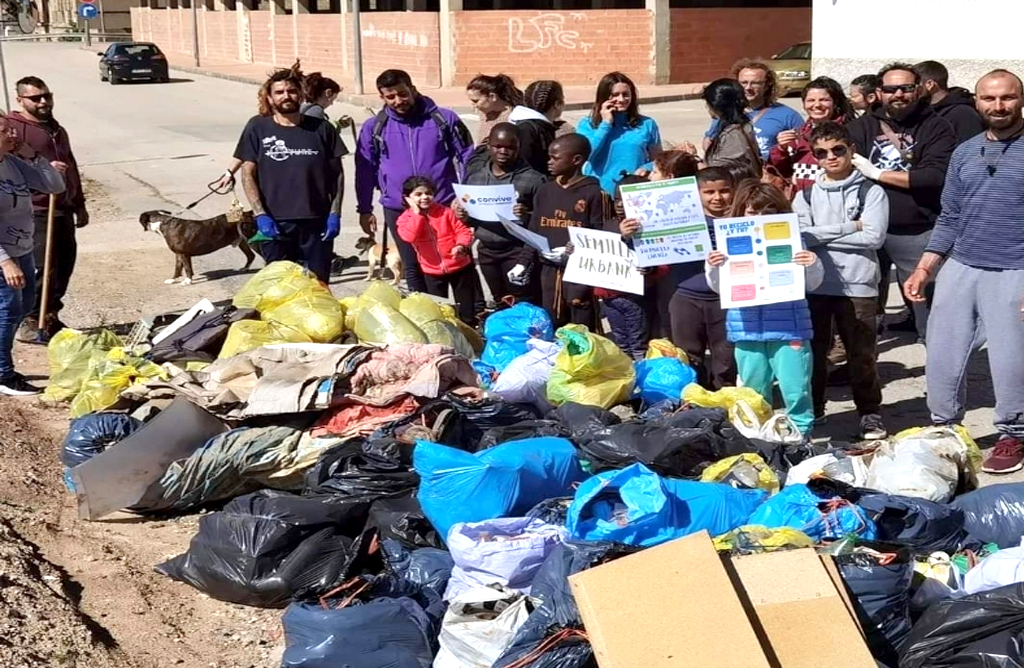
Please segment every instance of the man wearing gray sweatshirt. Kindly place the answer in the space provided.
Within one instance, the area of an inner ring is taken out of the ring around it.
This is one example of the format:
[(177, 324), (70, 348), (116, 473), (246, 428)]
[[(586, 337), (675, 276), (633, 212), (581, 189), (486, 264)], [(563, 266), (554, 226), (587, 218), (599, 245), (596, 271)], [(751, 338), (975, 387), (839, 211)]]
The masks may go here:
[(24, 143), (16, 143), (6, 117), (0, 116), (0, 269), (4, 278), (0, 283), (0, 394), (14, 396), (38, 394), (40, 390), (30, 384), (14, 368), (12, 351), (16, 332), (23, 318), (33, 305), (35, 292), (34, 231), (32, 193), (57, 194), (64, 192), (65, 184), (63, 178), (49, 162)]
[(796, 196), (793, 209), (798, 214), (805, 246), (816, 253), (824, 264), (825, 277), (821, 285), (807, 296), (814, 328), (812, 394), (816, 416), (824, 416), (827, 379), (828, 353), (832, 346), (832, 320), (847, 351), (852, 393), (860, 416), (862, 437), (866, 440), (886, 439), (888, 433), (879, 414), (882, 397), (876, 362), (876, 327), (877, 299), (880, 270), (876, 252), (885, 242), (889, 216), (889, 202), (884, 189), (868, 180), (853, 167), (852, 158), (856, 150), (844, 126), (829, 122), (818, 125), (811, 134), (812, 151), (823, 171), (814, 185)]

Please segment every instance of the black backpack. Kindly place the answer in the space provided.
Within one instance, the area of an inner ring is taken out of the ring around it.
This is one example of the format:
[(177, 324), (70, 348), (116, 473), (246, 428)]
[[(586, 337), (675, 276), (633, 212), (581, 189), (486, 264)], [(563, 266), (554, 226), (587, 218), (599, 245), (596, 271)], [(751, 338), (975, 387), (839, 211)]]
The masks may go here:
[[(858, 206), (856, 213), (851, 215), (851, 220), (857, 220), (861, 215), (865, 207), (867, 194), (876, 183), (866, 180), (861, 182), (857, 190)], [(811, 192), (814, 186), (813, 184), (802, 189), (802, 196), (805, 202), (810, 206), (811, 202)]]
[[(459, 142), (463, 147), (473, 144), (467, 128), (460, 121), (454, 129), (436, 108), (429, 113), (438, 128), (439, 138), (443, 145), (447, 154), (453, 155), (460, 173), (465, 171)], [(372, 133), (371, 146), (372, 163), (375, 169), (379, 169), (381, 157), (388, 155), (388, 150), (383, 138), (383, 130), (389, 119), (386, 109), (382, 109), (375, 117)], [(457, 131), (461, 136), (456, 139), (455, 135)]]
[(248, 319), (258, 319), (258, 313), (252, 309), (239, 309), (230, 305), (197, 317), (179, 330), (155, 346), (145, 356), (155, 363), (192, 361), (211, 362), (216, 358), (232, 324), (238, 321)]

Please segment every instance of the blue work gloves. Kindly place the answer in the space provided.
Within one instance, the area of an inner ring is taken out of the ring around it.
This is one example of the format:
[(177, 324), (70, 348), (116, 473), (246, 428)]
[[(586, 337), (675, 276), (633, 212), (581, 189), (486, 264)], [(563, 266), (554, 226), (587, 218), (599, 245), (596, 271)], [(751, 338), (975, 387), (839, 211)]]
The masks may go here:
[(270, 239), (275, 239), (279, 237), (279, 231), (276, 221), (269, 215), (264, 213), (257, 215), (256, 220), (257, 229), (261, 235)]
[(328, 241), (334, 240), (339, 235), (341, 222), (340, 213), (333, 212), (328, 215), (326, 228), (321, 240)]

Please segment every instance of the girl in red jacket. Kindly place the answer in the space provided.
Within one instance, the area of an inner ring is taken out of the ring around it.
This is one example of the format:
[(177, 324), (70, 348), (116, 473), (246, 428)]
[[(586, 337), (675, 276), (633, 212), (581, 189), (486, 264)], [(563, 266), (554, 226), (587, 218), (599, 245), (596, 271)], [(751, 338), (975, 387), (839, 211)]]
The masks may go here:
[(436, 187), (428, 177), (415, 176), (406, 180), (402, 187), (406, 209), (397, 220), (397, 230), (400, 237), (414, 248), (425, 279), (427, 290), (432, 295), (448, 298), (450, 286), (459, 319), (473, 327), (477, 319), (477, 303), (482, 299), (482, 291), (476, 268), (471, 256), (472, 230), (459, 221), (452, 210), (435, 202)]

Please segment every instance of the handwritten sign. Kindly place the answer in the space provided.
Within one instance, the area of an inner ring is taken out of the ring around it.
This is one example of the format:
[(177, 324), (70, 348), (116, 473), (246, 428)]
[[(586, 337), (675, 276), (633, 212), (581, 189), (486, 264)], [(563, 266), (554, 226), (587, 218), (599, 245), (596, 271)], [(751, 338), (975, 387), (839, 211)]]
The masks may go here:
[(546, 237), (529, 230), (519, 224), (499, 215), (498, 220), (508, 233), (519, 240), (541, 252), (545, 253), (550, 252), (550, 246)]
[(457, 200), (473, 219), (482, 221), (497, 222), (502, 216), (508, 219), (516, 219), (512, 209), (517, 202), (517, 197), (513, 185), (509, 184), (489, 186), (453, 184)]
[(634, 253), (622, 242), (619, 234), (571, 226), (568, 230), (570, 240), (574, 247), (573, 253), (569, 255), (563, 278), (566, 281), (579, 284), (642, 295), (644, 291), (644, 277), (639, 273)]
[(721, 302), (723, 308), (734, 308), (794, 301), (805, 298), (804, 268), (793, 263), (793, 256), (802, 249), (798, 218), (794, 213), (740, 218), (716, 219), (715, 226), (718, 247), (729, 259), (719, 270)]
[(620, 186), (626, 217), (638, 220), (642, 226), (641, 231), (634, 236), (634, 245), (639, 266), (643, 267), (699, 261), (703, 261), (711, 249), (710, 237), (695, 177), (686, 177), (677, 179)]

